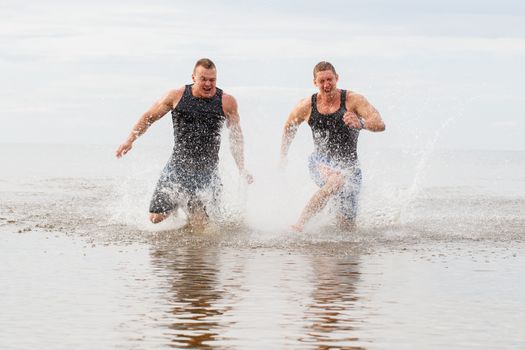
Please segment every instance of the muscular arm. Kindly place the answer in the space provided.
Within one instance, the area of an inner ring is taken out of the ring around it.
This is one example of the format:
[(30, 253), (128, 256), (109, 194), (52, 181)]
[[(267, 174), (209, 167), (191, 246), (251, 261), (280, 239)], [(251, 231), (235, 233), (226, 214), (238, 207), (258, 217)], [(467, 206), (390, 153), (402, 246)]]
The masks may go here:
[(244, 176), (248, 183), (252, 183), (252, 176), (246, 171), (244, 161), (244, 140), (242, 130), (240, 124), (240, 117), (238, 111), (237, 103), (233, 96), (227, 94), (223, 94), (223, 108), (226, 118), (226, 125), (230, 132), (229, 133), (230, 149), (235, 162), (240, 173)]
[(350, 92), (347, 96), (347, 107), (348, 111), (344, 117), (345, 123), (350, 127), (361, 129), (361, 125), (357, 118), (358, 116), (362, 118), (364, 122), (364, 129), (374, 132), (385, 131), (385, 125), (377, 109), (371, 104), (368, 101), (364, 96)]
[(144, 134), (151, 124), (163, 117), (167, 113), (177, 104), (181, 97), (184, 90), (184, 88), (180, 88), (169, 92), (162, 98), (151, 106), (138, 120), (133, 127), (133, 128), (126, 140), (120, 145), (116, 152), (116, 156), (119, 158), (121, 157), (131, 150), (133, 143), (140, 135)]
[(281, 144), (281, 160), (284, 161), (288, 153), (289, 148), (296, 134), (298, 128), (301, 123), (305, 121), (310, 117), (311, 109), (311, 99), (304, 99), (295, 107), (289, 115), (285, 123), (283, 130), (283, 134)]

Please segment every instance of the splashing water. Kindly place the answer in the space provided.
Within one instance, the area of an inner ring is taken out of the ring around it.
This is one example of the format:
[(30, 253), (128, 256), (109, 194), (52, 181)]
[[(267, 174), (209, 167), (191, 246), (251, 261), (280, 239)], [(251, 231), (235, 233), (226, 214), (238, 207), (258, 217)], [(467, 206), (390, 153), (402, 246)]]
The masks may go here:
[[(396, 123), (384, 116), (388, 127), (390, 122), (395, 130), (380, 134), (362, 134), (359, 149), (364, 176), (358, 219), (358, 230), (350, 235), (337, 231), (332, 223), (333, 216), (328, 209), (316, 216), (306, 228), (306, 233), (300, 237), (288, 235), (289, 229), (316, 188), (307, 171), (307, 157), (313, 148), (309, 128), (303, 124), (290, 150), (288, 166), (284, 171), (278, 167), (278, 151), (284, 118), (264, 119), (264, 110), (243, 119), (246, 145), (246, 164), (256, 181), (250, 186), (241, 180), (229, 150), (228, 137), (224, 137), (220, 153), (220, 172), (224, 186), (224, 202), (230, 221), (244, 221), (240, 229), (251, 236), (247, 244), (281, 244), (291, 239), (299, 246), (305, 240), (331, 242), (412, 239), (440, 239), (453, 236), (462, 238), (493, 237), (495, 232), (504, 232), (510, 237), (521, 236), (523, 193), (523, 154), (519, 152), (461, 152), (445, 153), (437, 150), (442, 136), (464, 113), (460, 107), (432, 131), (431, 137), (412, 137), (418, 131), (416, 120), (410, 118), (402, 128), (416, 141), (425, 138), (423, 146), (408, 145), (403, 149), (368, 148), (369, 143), (396, 132)], [(117, 235), (128, 232), (153, 234), (175, 230), (186, 223), (185, 214), (180, 210), (178, 216), (156, 225), (149, 223), (147, 211), (152, 192), (160, 172), (170, 155), (171, 145), (151, 146), (139, 143), (123, 160), (113, 159), (113, 147), (97, 146), (49, 147), (4, 146), (2, 155), (7, 167), (0, 185), (7, 190), (2, 197), (2, 217), (7, 221), (15, 221), (21, 231), (37, 225), (72, 232), (88, 232), (102, 236), (110, 231)], [(401, 100), (388, 112), (402, 117), (406, 102)], [(497, 193), (490, 184), (494, 179), (500, 179)], [(469, 101), (460, 103), (463, 110)], [(427, 101), (419, 112), (424, 112)], [(305, 92), (297, 91), (298, 96)], [(35, 195), (44, 192), (42, 197)]]

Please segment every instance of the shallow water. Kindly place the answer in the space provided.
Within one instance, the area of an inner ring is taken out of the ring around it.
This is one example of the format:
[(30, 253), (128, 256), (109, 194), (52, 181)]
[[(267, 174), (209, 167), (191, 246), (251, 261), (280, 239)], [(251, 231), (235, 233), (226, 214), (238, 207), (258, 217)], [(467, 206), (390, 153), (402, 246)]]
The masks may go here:
[(368, 183), (364, 186), (357, 230), (351, 234), (335, 230), (326, 212), (316, 218), (301, 236), (288, 231), (289, 224), (301, 207), (312, 186), (301, 167), (289, 169), (295, 181), (281, 180), (292, 195), (275, 200), (282, 188), (266, 187), (277, 182), (276, 173), (259, 171), (253, 188), (245, 189), (228, 176), (228, 168), (222, 170), (232, 215), (246, 218), (200, 234), (177, 231), (184, 214), (155, 227), (147, 222), (145, 211), (164, 156), (155, 151), (138, 151), (124, 162), (115, 162), (109, 147), (5, 145), (0, 147), (4, 167), (0, 176), (0, 349), (85, 349), (102, 348), (145, 349), (169, 348), (279, 349), (444, 349), (523, 349), (525, 344), (520, 325), (525, 324), (525, 197), (524, 152), (436, 154), (422, 169), (419, 158), (406, 155), (391, 160), (391, 153), (368, 154), (363, 165)]
[(180, 245), (160, 240), (153, 244), (92, 244), (82, 238), (42, 232), (9, 233), (3, 228), (0, 237), (2, 287), (0, 291), (0, 343), (4, 349), (82, 349), (105, 348), (144, 349), (181, 348), (300, 348), (323, 349), (327, 348), (412, 349), (421, 348), (494, 349), (522, 349), (525, 341), (520, 325), (525, 324), (525, 285), (522, 275), (525, 262), (525, 245), (488, 242), (443, 243), (396, 249), (377, 248), (370, 252), (335, 256), (321, 247), (309, 252), (274, 248), (244, 248), (194, 244)]

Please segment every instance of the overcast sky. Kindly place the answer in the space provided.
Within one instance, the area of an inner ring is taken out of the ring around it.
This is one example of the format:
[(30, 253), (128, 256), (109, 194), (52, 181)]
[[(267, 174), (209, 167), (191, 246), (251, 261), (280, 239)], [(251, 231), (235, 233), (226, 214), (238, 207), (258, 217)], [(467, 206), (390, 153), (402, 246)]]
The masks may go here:
[[(413, 1), (409, 0), (345, 1), (156, 1), (13, 1), (1, 0), (0, 5), (0, 109), (0, 143), (75, 143), (118, 144), (123, 140), (140, 114), (168, 90), (189, 83), (194, 62), (201, 57), (213, 58), (218, 67), (218, 85), (237, 98), (248, 144), (275, 135), (276, 143), (287, 114), (300, 99), (314, 93), (311, 70), (319, 60), (330, 60), (336, 67), (340, 76), (339, 87), (361, 92), (379, 109), (387, 125), (387, 132), (379, 137), (365, 137), (361, 142), (380, 147), (423, 147), (432, 139), (438, 148), (525, 150), (525, 87), (525, 1)], [(152, 127), (141, 143), (172, 144), (169, 117)]]

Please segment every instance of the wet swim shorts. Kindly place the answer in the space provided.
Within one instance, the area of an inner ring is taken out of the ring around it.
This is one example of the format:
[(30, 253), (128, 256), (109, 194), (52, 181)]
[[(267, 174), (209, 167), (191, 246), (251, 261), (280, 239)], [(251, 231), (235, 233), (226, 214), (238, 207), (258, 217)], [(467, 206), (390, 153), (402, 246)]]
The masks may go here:
[(335, 195), (334, 202), (335, 205), (340, 214), (347, 220), (352, 221), (356, 219), (358, 204), (358, 199), (361, 187), (362, 179), (362, 174), (358, 164), (346, 165), (337, 164), (323, 157), (314, 153), (310, 155), (308, 164), (311, 178), (320, 187), (324, 186), (326, 179), (323, 179), (319, 166), (324, 165), (338, 171), (341, 171), (345, 179), (345, 182), (341, 190)]
[(222, 186), (220, 179), (216, 171), (190, 171), (182, 165), (170, 159), (162, 171), (151, 200), (149, 210), (150, 213), (168, 213), (180, 207), (191, 210), (192, 203), (200, 202), (205, 207), (213, 206), (217, 207), (219, 203)]

